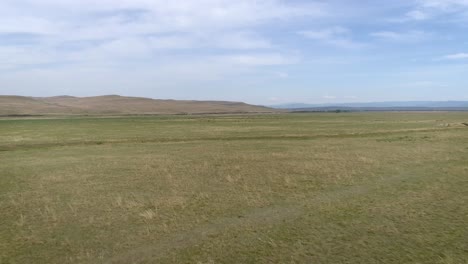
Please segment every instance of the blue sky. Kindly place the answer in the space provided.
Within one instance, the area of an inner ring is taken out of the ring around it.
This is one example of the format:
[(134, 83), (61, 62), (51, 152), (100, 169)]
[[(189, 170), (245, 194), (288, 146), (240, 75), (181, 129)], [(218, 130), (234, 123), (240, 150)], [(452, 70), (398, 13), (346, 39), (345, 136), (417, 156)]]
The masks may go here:
[(410, 0), (376, 1), (365, 0), (291, 1), (269, 0), (193, 0), (189, 1), (137, 0), (1, 0), (0, 5), (0, 93), (33, 96), (71, 95), (86, 96), (113, 94), (159, 98), (209, 100), (230, 100), (269, 105), (292, 102), (321, 103), (417, 100), (468, 100), (468, 0)]

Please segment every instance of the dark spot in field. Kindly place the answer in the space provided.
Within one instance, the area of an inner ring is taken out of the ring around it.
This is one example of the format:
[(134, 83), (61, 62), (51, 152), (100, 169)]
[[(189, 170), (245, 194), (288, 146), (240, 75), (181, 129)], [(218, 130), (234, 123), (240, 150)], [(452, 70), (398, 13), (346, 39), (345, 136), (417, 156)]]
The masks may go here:
[(463, 125), (468, 126), (468, 123), (462, 123)]

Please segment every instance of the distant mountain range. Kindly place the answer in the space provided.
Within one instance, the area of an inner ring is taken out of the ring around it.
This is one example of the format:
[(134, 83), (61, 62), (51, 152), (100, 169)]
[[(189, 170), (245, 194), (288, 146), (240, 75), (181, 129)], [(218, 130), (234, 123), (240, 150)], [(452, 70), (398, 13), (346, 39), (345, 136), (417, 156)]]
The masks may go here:
[(356, 103), (323, 104), (311, 104), (295, 103), (271, 106), (274, 108), (281, 109), (286, 109), (296, 111), (334, 111), (338, 110), (351, 111), (412, 111), (449, 110), (461, 110), (463, 111), (468, 110), (468, 101), (402, 101), (398, 102), (378, 102)]
[(147, 98), (135, 97), (127, 97), (116, 95), (105, 95), (107, 96), (85, 97), (59, 96), (53, 97), (35, 97), (13, 96), (0, 96), (0, 116), (45, 115), (132, 115), (155, 114), (197, 114), (220, 113), (265, 113), (279, 111), (267, 107), (251, 105), (239, 102), (213, 101), (192, 101), (170, 100), (159, 100)]

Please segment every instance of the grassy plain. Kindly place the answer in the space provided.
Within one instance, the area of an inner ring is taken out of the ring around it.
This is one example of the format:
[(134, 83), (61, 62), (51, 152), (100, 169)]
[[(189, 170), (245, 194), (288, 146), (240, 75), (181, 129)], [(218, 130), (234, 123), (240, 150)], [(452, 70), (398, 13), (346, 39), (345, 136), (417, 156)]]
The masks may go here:
[(468, 121), (468, 113), (332, 113), (326, 114), (241, 115), (223, 116), (175, 116), (102, 118), (0, 119), (0, 263), (446, 263), (468, 263), (468, 127), (461, 124)]

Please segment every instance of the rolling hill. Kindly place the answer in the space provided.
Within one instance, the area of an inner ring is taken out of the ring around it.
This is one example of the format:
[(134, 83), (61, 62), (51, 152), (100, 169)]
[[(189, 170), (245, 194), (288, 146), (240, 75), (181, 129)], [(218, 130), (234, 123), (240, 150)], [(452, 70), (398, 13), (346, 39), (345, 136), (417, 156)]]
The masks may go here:
[(105, 95), (107, 96), (85, 97), (59, 96), (53, 97), (35, 97), (13, 96), (0, 96), (0, 116), (39, 115), (122, 115), (145, 114), (189, 114), (224, 113), (260, 113), (275, 112), (276, 110), (266, 107), (251, 105), (239, 102), (215, 101), (192, 101), (170, 100), (160, 100), (138, 97), (127, 97), (116, 95)]

